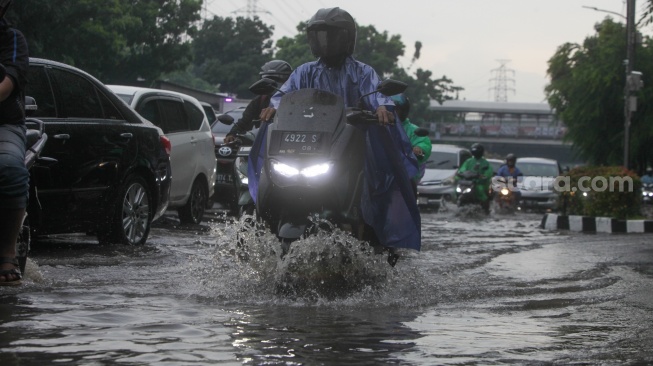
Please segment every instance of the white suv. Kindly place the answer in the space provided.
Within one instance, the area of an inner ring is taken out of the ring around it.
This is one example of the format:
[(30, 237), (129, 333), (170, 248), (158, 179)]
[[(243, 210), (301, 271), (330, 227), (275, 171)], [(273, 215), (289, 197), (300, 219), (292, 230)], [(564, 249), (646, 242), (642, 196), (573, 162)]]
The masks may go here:
[(172, 146), (170, 157), (172, 175), (169, 207), (178, 209), (180, 222), (186, 224), (199, 224), (203, 218), (208, 199), (214, 194), (216, 161), (214, 141), (209, 123), (200, 102), (194, 97), (171, 91), (127, 86), (107, 85), (110, 89), (142, 116), (161, 128), (170, 141)]

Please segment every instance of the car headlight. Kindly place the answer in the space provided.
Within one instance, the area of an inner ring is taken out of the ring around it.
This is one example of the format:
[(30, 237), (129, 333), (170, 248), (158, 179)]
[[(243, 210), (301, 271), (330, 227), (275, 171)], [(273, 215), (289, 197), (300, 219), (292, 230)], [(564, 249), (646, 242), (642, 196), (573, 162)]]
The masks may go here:
[(462, 191), (462, 189), (460, 187), (456, 187), (456, 191), (457, 193), (461, 193)]
[(242, 184), (247, 185), (248, 183), (248, 178), (246, 174), (242, 174), (244, 173), (240, 170), (237, 170), (238, 179), (240, 180)]
[(288, 177), (294, 177), (298, 175), (301, 175), (307, 178), (311, 178), (319, 176), (326, 174), (330, 171), (332, 164), (328, 163), (322, 163), (309, 166), (302, 169), (301, 170), (295, 167), (273, 160), (271, 164), (273, 171), (281, 175)]
[(465, 188), (463, 191), (463, 193), (469, 193), (473, 190), (470, 188)]

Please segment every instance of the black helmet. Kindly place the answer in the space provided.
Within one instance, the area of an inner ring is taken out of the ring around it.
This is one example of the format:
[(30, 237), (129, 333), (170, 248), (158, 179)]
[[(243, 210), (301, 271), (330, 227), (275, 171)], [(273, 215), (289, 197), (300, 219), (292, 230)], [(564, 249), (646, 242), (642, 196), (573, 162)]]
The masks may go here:
[(356, 24), (353, 18), (348, 12), (337, 7), (332, 8), (325, 8), (318, 10), (316, 14), (310, 19), (307, 25), (307, 30), (308, 40), (312, 53), (315, 57), (334, 58), (343, 58), (353, 54), (356, 41)]
[(484, 148), (481, 144), (477, 143), (474, 143), (471, 147), (471, 152), (474, 157), (478, 159), (484, 155)]
[(395, 109), (400, 120), (403, 121), (407, 118), (410, 110), (410, 101), (403, 93), (401, 94), (393, 95), (391, 98), (395, 105)]
[(516, 162), (516, 158), (517, 159), (516, 155), (512, 153), (509, 153), (505, 158), (507, 164), (510, 165), (511, 165), (511, 162), (513, 166)]
[(11, 4), (12, 4), (13, 0), (0, 0), (0, 20), (5, 15), (7, 11)]
[(260, 74), (261, 78), (269, 78), (276, 81), (280, 83), (284, 83), (289, 77), (293, 70), (291, 66), (288, 62), (281, 60), (273, 60), (264, 64), (261, 68)]

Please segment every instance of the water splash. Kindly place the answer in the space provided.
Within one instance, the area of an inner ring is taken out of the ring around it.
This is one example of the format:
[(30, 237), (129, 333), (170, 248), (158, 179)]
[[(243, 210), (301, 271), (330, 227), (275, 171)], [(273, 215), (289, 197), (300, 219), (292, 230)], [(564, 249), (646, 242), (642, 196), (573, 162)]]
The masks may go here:
[(293, 242), (287, 254), (282, 257), (281, 242), (251, 216), (243, 216), (240, 220), (213, 229), (217, 242), (201, 254), (191, 259), (192, 271), (197, 279), (196, 293), (228, 301), (283, 302), (323, 303), (382, 296), (394, 285), (398, 272), (387, 264), (385, 254), (376, 254), (369, 245), (336, 228), (331, 231), (319, 231), (314, 235)]

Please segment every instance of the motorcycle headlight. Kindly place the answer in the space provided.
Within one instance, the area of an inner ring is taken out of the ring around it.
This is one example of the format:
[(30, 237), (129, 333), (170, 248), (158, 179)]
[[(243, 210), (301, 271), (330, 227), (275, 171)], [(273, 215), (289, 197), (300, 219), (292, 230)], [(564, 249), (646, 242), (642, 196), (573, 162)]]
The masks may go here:
[(277, 173), (284, 176), (289, 177), (294, 177), (298, 175), (301, 175), (307, 178), (312, 178), (326, 174), (331, 170), (332, 163), (322, 163), (309, 166), (301, 169), (273, 160), (271, 163), (272, 169)]
[(287, 177), (293, 177), (299, 174), (300, 173), (299, 169), (277, 161), (272, 161), (271, 164), (272, 168), (274, 172)]
[(509, 189), (505, 188), (502, 188), (500, 192), (503, 195), (508, 195), (510, 193)]
[(330, 169), (331, 165), (327, 163), (321, 163), (323, 164), (318, 164), (310, 166), (305, 168), (300, 171), (300, 174), (308, 178), (310, 178), (322, 175), (328, 173)]

